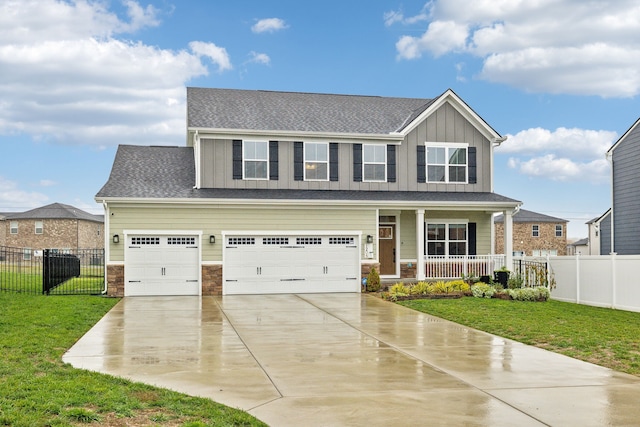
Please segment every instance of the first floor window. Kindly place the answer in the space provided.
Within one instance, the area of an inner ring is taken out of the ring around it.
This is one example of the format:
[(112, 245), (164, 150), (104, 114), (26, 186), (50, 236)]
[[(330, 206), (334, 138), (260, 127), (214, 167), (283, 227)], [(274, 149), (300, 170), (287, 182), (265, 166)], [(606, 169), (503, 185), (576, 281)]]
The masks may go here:
[(386, 175), (387, 167), (386, 163), (387, 161), (386, 157), (387, 149), (386, 145), (363, 145), (363, 181), (378, 181), (385, 182), (387, 179)]
[(539, 229), (539, 225), (532, 225), (532, 237), (539, 237), (540, 230)]
[(10, 234), (18, 234), (18, 222), (16, 221), (11, 221), (10, 224)]
[(555, 236), (558, 237), (562, 237), (563, 235), (563, 226), (560, 224), (559, 224), (555, 226)]
[(427, 241), (426, 245), (427, 255), (467, 255), (467, 224), (448, 223), (429, 223), (426, 227), (427, 235), (426, 239)]
[(35, 221), (35, 234), (43, 234), (43, 222), (41, 221)]
[(243, 177), (246, 179), (268, 179), (268, 143), (265, 141), (243, 141)]
[(427, 153), (426, 163), (427, 173), (426, 172), (427, 182), (442, 182), (463, 183), (467, 182), (467, 146), (453, 145), (455, 146), (427, 146)]
[(23, 250), (23, 258), (26, 262), (27, 261), (31, 260), (32, 254), (32, 252), (30, 248), (26, 248), (24, 249)]
[(329, 179), (328, 175), (329, 163), (329, 143), (305, 143), (304, 148), (305, 170), (305, 180), (316, 180), (325, 181)]

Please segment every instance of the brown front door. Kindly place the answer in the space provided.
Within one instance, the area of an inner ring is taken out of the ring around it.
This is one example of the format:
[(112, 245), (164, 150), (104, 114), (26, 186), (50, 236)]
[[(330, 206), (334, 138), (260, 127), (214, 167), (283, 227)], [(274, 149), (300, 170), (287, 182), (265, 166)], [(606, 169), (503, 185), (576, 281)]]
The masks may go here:
[(396, 241), (395, 224), (381, 225), (379, 227), (380, 262), (380, 275), (396, 275)]

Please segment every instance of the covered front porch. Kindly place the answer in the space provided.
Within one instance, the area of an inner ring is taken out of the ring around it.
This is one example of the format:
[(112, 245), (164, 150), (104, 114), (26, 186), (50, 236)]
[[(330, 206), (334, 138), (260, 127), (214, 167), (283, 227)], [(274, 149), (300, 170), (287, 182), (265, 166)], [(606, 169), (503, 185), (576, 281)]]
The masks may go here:
[[(493, 276), (493, 271), (505, 266), (509, 266), (513, 263), (512, 250), (512, 217), (517, 209), (511, 205), (509, 209), (491, 210), (486, 207), (471, 209), (452, 208), (427, 209), (379, 210), (378, 215), (377, 255), (379, 266), (379, 272), (382, 279), (433, 280), (460, 278), (464, 276)], [(495, 248), (493, 214), (503, 214), (505, 219), (505, 243), (503, 248)]]

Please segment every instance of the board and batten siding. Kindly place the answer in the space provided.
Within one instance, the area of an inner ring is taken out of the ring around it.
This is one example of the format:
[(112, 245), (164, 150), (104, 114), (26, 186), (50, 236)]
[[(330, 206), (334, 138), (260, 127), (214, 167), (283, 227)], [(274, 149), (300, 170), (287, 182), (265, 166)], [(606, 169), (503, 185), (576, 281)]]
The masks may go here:
[[(253, 231), (281, 232), (309, 230), (309, 234), (315, 231), (361, 231), (363, 236), (376, 235), (377, 213), (376, 209), (325, 209), (317, 207), (301, 208), (285, 208), (258, 206), (228, 206), (176, 207), (172, 205), (146, 205), (148, 206), (126, 207), (110, 206), (110, 234), (123, 235), (123, 230), (159, 230), (202, 231), (202, 251), (203, 261), (221, 261), (223, 241), (221, 231)], [(124, 238), (118, 245), (110, 241), (110, 262), (124, 261), (124, 243)], [(208, 235), (216, 235), (216, 244), (208, 243)]]
[[(408, 134), (401, 145), (396, 145), (396, 182), (353, 182), (353, 143), (326, 140), (325, 142), (339, 142), (338, 166), (339, 176), (338, 181), (294, 181), (294, 140), (278, 141), (278, 180), (251, 180), (233, 179), (232, 139), (208, 139), (204, 138), (200, 140), (200, 156), (201, 188), (212, 188), (283, 189), (385, 191), (433, 191), (456, 192), (491, 192), (491, 143), (451, 105), (446, 103), (437, 110)], [(427, 143), (464, 143), (476, 148), (477, 184), (431, 183), (417, 183), (417, 146)], [(375, 144), (386, 144), (386, 142), (370, 141)]]
[[(613, 151), (613, 194), (614, 246), (613, 251), (620, 255), (631, 255), (640, 254), (640, 214), (640, 184), (639, 172), (640, 158), (640, 126), (636, 126)], [(601, 252), (605, 254), (610, 252)]]

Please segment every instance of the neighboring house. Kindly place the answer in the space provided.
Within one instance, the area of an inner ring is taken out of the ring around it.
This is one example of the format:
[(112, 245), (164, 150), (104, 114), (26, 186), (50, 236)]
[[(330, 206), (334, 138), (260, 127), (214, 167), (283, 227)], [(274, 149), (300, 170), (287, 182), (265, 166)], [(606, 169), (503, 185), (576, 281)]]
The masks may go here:
[[(566, 255), (567, 242), (566, 229), (568, 221), (566, 220), (530, 211), (521, 209), (513, 215), (513, 254), (517, 256), (527, 256)], [(496, 247), (504, 247), (504, 219), (503, 215), (498, 215), (494, 218), (495, 228), (495, 241)]]
[(584, 238), (568, 244), (567, 247), (567, 255), (589, 255), (590, 246), (588, 238)]
[(107, 284), (109, 295), (135, 295), (342, 292), (360, 292), (362, 279), (375, 266), (383, 278), (423, 279), (434, 275), (426, 270), (425, 259), (456, 260), (492, 254), (492, 214), (499, 212), (507, 215), (510, 234), (511, 216), (521, 202), (493, 193), (493, 149), (505, 140), (451, 90), (433, 99), (423, 99), (239, 90), (187, 88), (187, 143), (185, 147), (149, 147), (122, 145), (118, 149), (108, 181), (95, 197), (105, 208), (107, 235)]
[(104, 219), (102, 215), (93, 215), (72, 206), (58, 203), (54, 203), (49, 205), (18, 213), (4, 213), (0, 221), (0, 242), (2, 246), (25, 249), (25, 257), (30, 257), (33, 251), (40, 251), (44, 249), (70, 250), (74, 249), (95, 249), (104, 247)]
[(588, 235), (589, 247), (587, 253), (589, 255), (594, 255), (609, 254), (610, 249), (605, 250), (607, 251), (602, 253), (602, 240), (604, 236), (608, 243), (607, 247), (610, 248), (610, 208), (606, 212), (598, 217), (592, 219), (586, 223), (588, 227)]
[[(601, 254), (605, 255), (612, 252), (622, 255), (633, 255), (640, 254), (640, 207), (640, 171), (638, 167), (640, 160), (640, 118), (618, 139), (606, 153), (612, 168), (612, 208), (607, 217), (601, 222)], [(604, 228), (605, 219), (608, 233), (609, 240), (605, 241)]]

